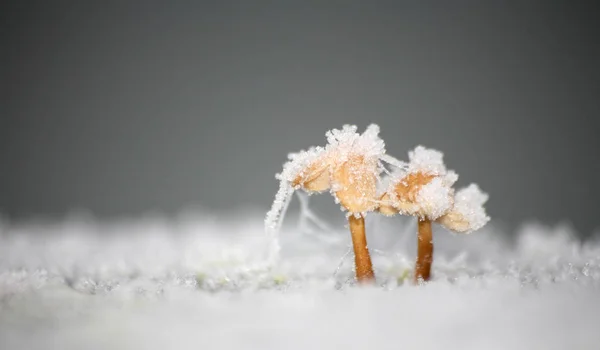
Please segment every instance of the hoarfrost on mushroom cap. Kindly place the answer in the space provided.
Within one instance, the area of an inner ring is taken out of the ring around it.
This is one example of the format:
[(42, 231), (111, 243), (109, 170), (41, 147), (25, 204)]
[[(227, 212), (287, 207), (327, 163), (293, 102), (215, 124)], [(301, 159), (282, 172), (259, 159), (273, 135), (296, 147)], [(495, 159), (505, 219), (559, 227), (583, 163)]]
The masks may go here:
[(381, 156), (385, 154), (385, 145), (383, 141), (378, 135), (379, 127), (374, 124), (370, 124), (363, 134), (358, 134), (356, 126), (345, 125), (341, 130), (337, 129), (332, 130), (327, 133), (328, 144), (326, 148), (330, 155), (331, 173), (331, 192), (344, 209), (352, 213), (359, 213), (363, 214), (374, 209), (378, 206), (377, 199), (377, 193), (378, 177), (382, 170), (379, 160)]
[(295, 178), (302, 174), (306, 170), (309, 165), (320, 157), (324, 156), (325, 148), (317, 146), (319, 147), (312, 147), (305, 151), (304, 150), (294, 153), (289, 153), (288, 156), (289, 161), (284, 164), (282, 172), (276, 175), (276, 178), (282, 181), (294, 182)]
[(446, 213), (446, 212), (452, 208), (453, 202), (452, 197), (454, 192), (452, 188), (444, 183), (444, 178), (436, 177), (420, 189), (416, 197), (416, 203), (420, 209), (419, 213), (429, 219), (435, 220)]
[(456, 192), (454, 210), (461, 213), (469, 222), (472, 230), (476, 230), (484, 226), (490, 219), (487, 215), (483, 206), (487, 202), (489, 195), (483, 192), (482, 192), (477, 184), (472, 184)]
[(469, 233), (483, 227), (490, 219), (485, 210), (483, 205), (488, 199), (488, 195), (480, 190), (477, 184), (472, 184), (467, 187), (457, 191), (455, 197), (454, 206), (451, 211), (439, 219), (439, 222), (447, 228), (453, 231), (463, 233)]
[(450, 187), (458, 180), (458, 175), (456, 172), (447, 169), (443, 161), (443, 153), (437, 150), (424, 147), (425, 146), (418, 145), (413, 151), (409, 151), (409, 162), (405, 168), (397, 168), (392, 174), (393, 182), (397, 183), (408, 174), (414, 174), (418, 173), (440, 177), (443, 179), (443, 185)]
[(375, 124), (370, 124), (362, 134), (357, 133), (357, 127), (354, 125), (344, 125), (342, 129), (332, 129), (326, 133), (328, 144), (326, 148), (342, 158), (347, 157), (352, 154), (360, 154), (367, 158), (377, 159), (385, 154), (385, 143), (379, 136), (380, 127)]
[[(428, 219), (435, 220), (452, 208), (454, 192), (452, 186), (458, 180), (458, 175), (453, 171), (447, 170), (443, 162), (443, 153), (433, 149), (429, 149), (418, 145), (414, 150), (409, 152), (409, 163), (405, 169), (397, 169), (392, 175), (388, 190), (388, 195), (384, 197), (390, 200), (392, 205), (400, 213), (406, 215), (413, 215)], [(385, 208), (386, 215), (392, 213)]]
[(443, 161), (443, 154), (442, 152), (419, 145), (414, 150), (409, 152), (409, 159), (408, 172), (421, 172), (430, 173), (436, 175), (441, 175), (446, 174), (447, 171)]

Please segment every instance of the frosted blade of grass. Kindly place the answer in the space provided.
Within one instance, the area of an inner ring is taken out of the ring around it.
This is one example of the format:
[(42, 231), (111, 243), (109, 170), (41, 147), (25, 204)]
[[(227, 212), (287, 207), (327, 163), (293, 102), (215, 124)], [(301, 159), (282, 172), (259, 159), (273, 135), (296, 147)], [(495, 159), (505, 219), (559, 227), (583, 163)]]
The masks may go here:
[(266, 232), (269, 240), (268, 259), (267, 257), (268, 262), (273, 263), (278, 259), (280, 249), (279, 238), (279, 233), (286, 213), (294, 191), (292, 187), (287, 182), (282, 180), (271, 208), (267, 214), (265, 220), (265, 224)]
[(333, 274), (334, 279), (337, 276), (343, 265), (345, 260), (350, 253), (352, 252), (353, 248), (351, 245), (349, 245), (346, 251), (342, 257), (341, 257), (339, 262)]

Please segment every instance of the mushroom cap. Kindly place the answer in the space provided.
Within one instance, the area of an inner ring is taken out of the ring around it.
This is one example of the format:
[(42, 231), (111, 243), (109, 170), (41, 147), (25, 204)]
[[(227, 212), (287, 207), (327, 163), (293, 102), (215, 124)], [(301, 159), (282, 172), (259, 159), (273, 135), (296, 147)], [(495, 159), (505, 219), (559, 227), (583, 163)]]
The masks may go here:
[(417, 173), (412, 173), (392, 183), (391, 187), (387, 194), (391, 204), (399, 213), (434, 220), (443, 215), (452, 208), (454, 191), (447, 181), (442, 177), (419, 172)]
[(374, 210), (378, 206), (376, 198), (377, 194), (378, 165), (376, 159), (367, 158), (360, 154), (350, 156), (346, 162), (336, 164), (332, 172), (332, 192), (341, 205), (351, 213), (363, 213)]
[(294, 188), (302, 188), (308, 192), (322, 192), (330, 188), (330, 170), (329, 157), (328, 153), (323, 151), (312, 160), (296, 174), (291, 183)]
[(417, 146), (413, 151), (409, 152), (410, 161), (406, 169), (402, 169), (392, 175), (387, 194), (381, 198), (383, 203), (380, 207), (380, 212), (390, 214), (389, 204), (399, 213), (434, 220), (445, 214), (452, 208), (454, 193), (452, 186), (456, 181), (458, 176), (455, 172), (447, 170), (443, 162), (443, 154), (438, 151), (421, 146)]
[(448, 213), (440, 217), (437, 221), (445, 227), (452, 231), (459, 233), (469, 233), (483, 227), (490, 219), (483, 206), (488, 199), (488, 195), (480, 190), (477, 184), (472, 184), (467, 187), (456, 191), (454, 206)]
[(379, 160), (385, 153), (385, 145), (382, 139), (378, 136), (379, 128), (376, 124), (370, 124), (363, 134), (357, 134), (357, 126), (344, 125), (342, 129), (334, 129), (326, 133), (328, 143), (326, 147), (315, 147), (288, 156), (289, 160), (284, 166), (284, 171), (277, 176), (280, 180), (289, 182), (293, 188), (297, 189), (301, 188), (308, 192), (322, 192), (329, 189), (343, 208), (351, 213), (358, 213), (363, 214), (377, 208), (377, 187), (379, 176), (382, 170)]
[(328, 144), (326, 148), (329, 153), (330, 175), (331, 192), (344, 209), (355, 214), (364, 214), (377, 208), (378, 204), (377, 188), (379, 175), (382, 171), (379, 160), (385, 153), (385, 144), (379, 136), (379, 127), (371, 123), (362, 134), (358, 134), (356, 126), (344, 125), (342, 129), (334, 129), (326, 133)]

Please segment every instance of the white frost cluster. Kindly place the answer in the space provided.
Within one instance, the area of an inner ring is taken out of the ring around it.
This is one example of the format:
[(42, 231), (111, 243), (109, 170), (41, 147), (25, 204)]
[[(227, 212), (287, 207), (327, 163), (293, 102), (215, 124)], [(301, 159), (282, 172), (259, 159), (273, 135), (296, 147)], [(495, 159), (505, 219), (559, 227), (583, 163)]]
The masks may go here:
[(457, 191), (455, 197), (454, 205), (451, 211), (446, 217), (442, 218), (441, 223), (448, 228), (456, 232), (469, 233), (483, 227), (490, 219), (483, 206), (488, 199), (488, 195), (480, 190), (477, 184), (472, 184), (467, 187)]
[(447, 169), (443, 161), (443, 153), (437, 150), (426, 148), (420, 145), (413, 150), (409, 152), (408, 173), (412, 173), (421, 172), (438, 176), (443, 179), (444, 186), (451, 186), (458, 180), (458, 176), (456, 172)]
[(444, 175), (447, 171), (443, 159), (443, 153), (434, 149), (429, 149), (419, 145), (413, 151), (409, 151), (409, 157), (408, 172), (419, 172), (430, 173), (436, 175)]
[(445, 182), (443, 178), (436, 177), (430, 182), (422, 187), (419, 191), (416, 197), (416, 203), (419, 209), (419, 212), (426, 214), (429, 219), (434, 220), (440, 217), (452, 208), (454, 190)]
[(328, 142), (327, 149), (330, 152), (341, 158), (338, 162), (347, 159), (349, 155), (358, 154), (370, 159), (377, 159), (385, 154), (385, 142), (379, 137), (380, 127), (374, 123), (368, 126), (363, 134), (358, 134), (356, 125), (344, 125), (342, 129), (334, 129), (326, 133), (326, 137)]

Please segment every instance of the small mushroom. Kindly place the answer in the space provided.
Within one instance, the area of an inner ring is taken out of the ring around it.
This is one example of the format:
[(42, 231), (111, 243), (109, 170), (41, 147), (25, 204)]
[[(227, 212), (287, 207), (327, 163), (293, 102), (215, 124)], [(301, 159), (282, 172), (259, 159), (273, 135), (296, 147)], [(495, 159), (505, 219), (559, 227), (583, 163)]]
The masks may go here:
[(438, 151), (419, 146), (409, 153), (409, 162), (407, 167), (392, 174), (387, 191), (380, 197), (381, 203), (378, 209), (382, 214), (387, 215), (403, 214), (417, 217), (418, 222), (417, 251), (417, 257), (414, 276), (416, 282), (429, 280), (433, 255), (433, 242), (431, 222), (435, 221), (454, 232), (468, 232), (481, 228), (489, 219), (482, 205), (487, 199), (487, 195), (483, 194), (475, 184), (456, 193), (452, 187), (459, 177), (454, 171), (447, 170), (443, 162), (443, 154)]
[[(379, 176), (383, 170), (380, 160), (385, 155), (385, 146), (383, 141), (379, 136), (379, 127), (373, 124), (368, 126), (363, 134), (358, 134), (356, 126), (345, 125), (341, 130), (335, 129), (326, 133), (328, 143), (325, 148), (317, 147), (289, 155), (289, 160), (284, 166), (283, 172), (277, 176), (282, 182), (279, 190), (288, 188), (301, 189), (309, 193), (317, 193), (329, 190), (343, 211), (346, 211), (354, 247), (356, 278), (360, 283), (374, 281), (374, 274), (366, 240), (364, 219), (367, 213), (374, 210), (378, 207), (378, 199), (377, 187)], [(266, 219), (267, 228), (278, 226), (274, 223), (279, 215), (278, 211), (283, 207), (278, 200), (285, 196), (277, 196), (274, 204)]]

